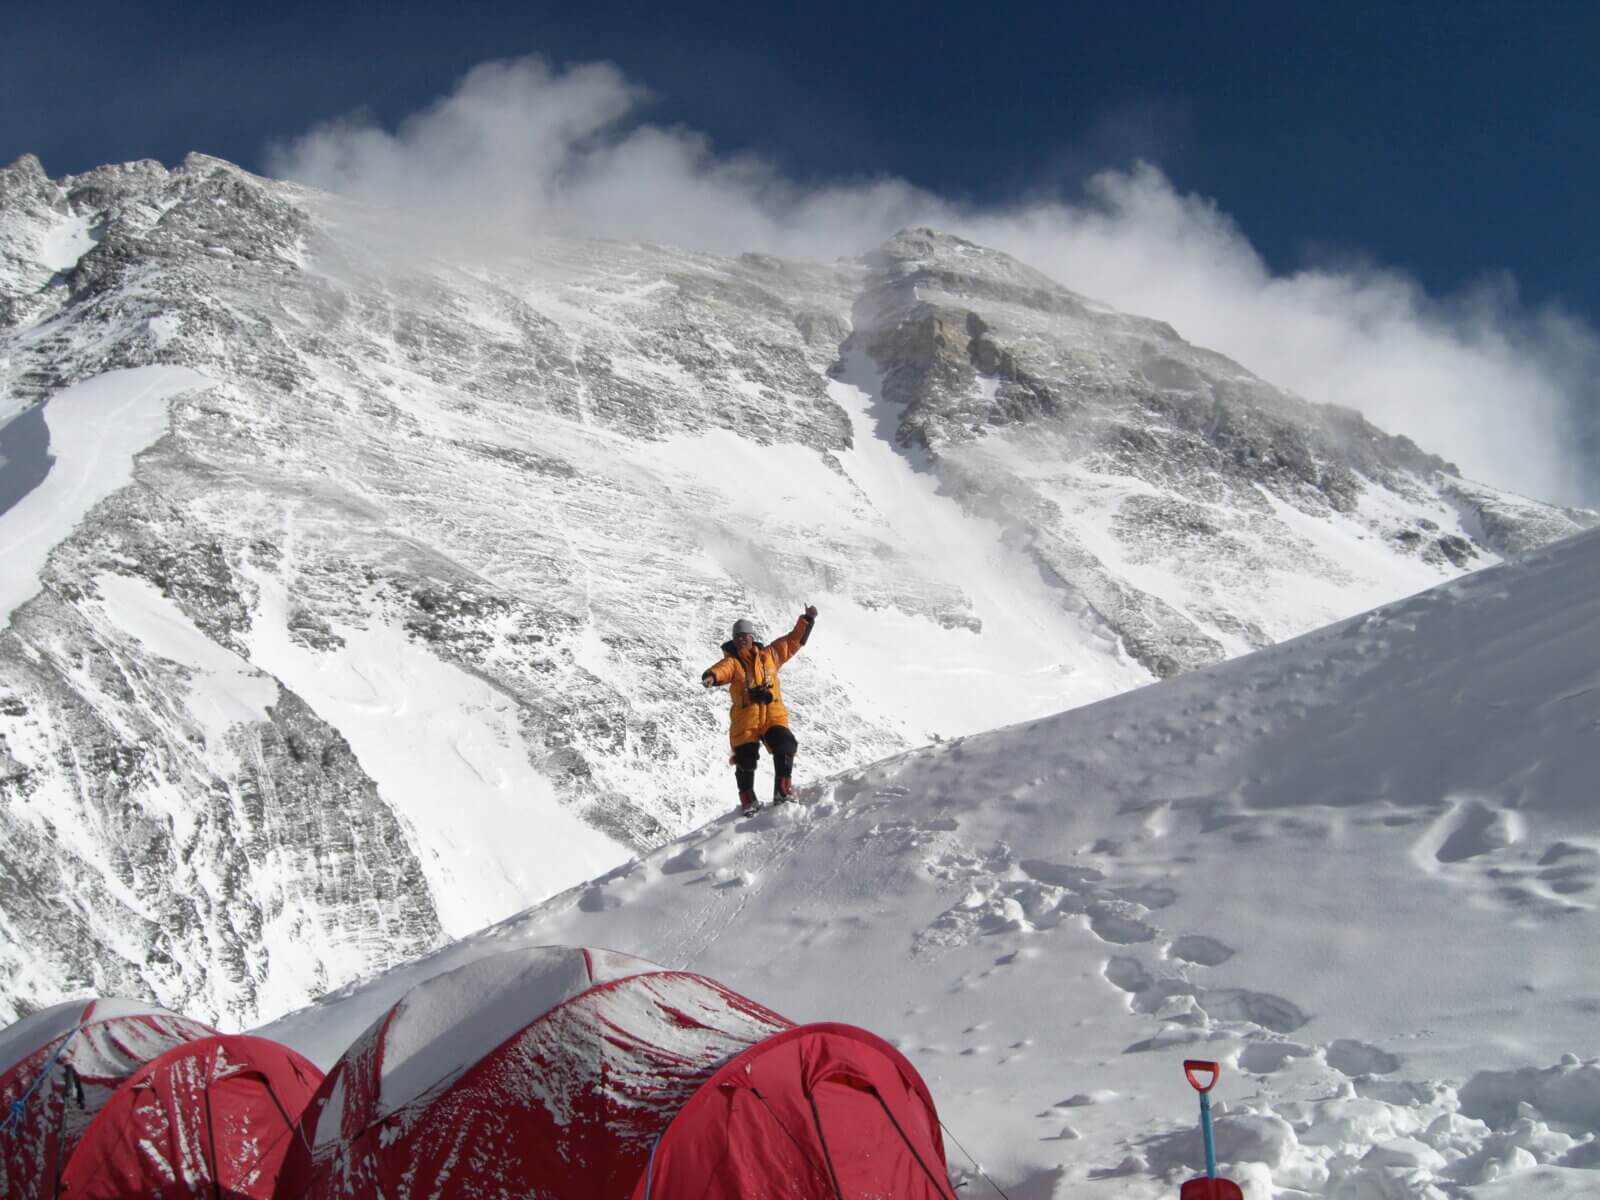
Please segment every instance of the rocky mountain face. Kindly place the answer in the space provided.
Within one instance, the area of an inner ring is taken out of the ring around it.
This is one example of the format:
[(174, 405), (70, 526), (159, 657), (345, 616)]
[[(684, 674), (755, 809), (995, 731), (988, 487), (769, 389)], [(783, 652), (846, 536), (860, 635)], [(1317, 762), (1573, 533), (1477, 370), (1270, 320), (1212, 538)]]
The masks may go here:
[[(1361, 586), (1363, 569), (1307, 533), (1307, 521), (1336, 524), (1390, 554), (1448, 571), (1480, 567), (1576, 531), (1594, 518), (1521, 500), (1462, 480), (1456, 468), (1401, 436), (1387, 436), (1352, 410), (1305, 404), (1218, 354), (1189, 345), (1162, 322), (1115, 312), (1079, 297), (1006, 256), (917, 229), (866, 256), (871, 275), (857, 303), (845, 352), (862, 351), (883, 371), (883, 396), (902, 407), (895, 444), (924, 454), (944, 487), (969, 511), (989, 518), (1067, 593), (1079, 593), (1115, 630), (1130, 655), (1161, 678), (1304, 632), (1306, 580)], [(1168, 577), (1159, 583), (1144, 576), (1148, 566)]]
[(811, 779), (934, 739), (1046, 714), (1274, 642), (1595, 524), (1596, 514), (1554, 508), (1463, 480), (1449, 464), (1345, 411), (1306, 404), (1155, 321), (1107, 310), (1004, 255), (927, 230), (909, 230), (859, 260), (811, 264), (617, 244), (546, 242), (508, 245), (493, 260), (419, 249), (375, 214), (196, 155), (174, 170), (137, 162), (52, 181), (31, 157), (0, 171), (0, 524), (59, 463), (36, 445), (68, 388), (130, 368), (181, 365), (210, 381), (172, 397), (163, 435), (135, 458), (131, 482), (82, 514), (0, 636), (0, 1021), (80, 990), (137, 995), (221, 1024), (250, 1025), (496, 919), (592, 873), (728, 808), (726, 704), (695, 686), (735, 616), (752, 615), (775, 637), (808, 601), (824, 609), (817, 636), (784, 677)]

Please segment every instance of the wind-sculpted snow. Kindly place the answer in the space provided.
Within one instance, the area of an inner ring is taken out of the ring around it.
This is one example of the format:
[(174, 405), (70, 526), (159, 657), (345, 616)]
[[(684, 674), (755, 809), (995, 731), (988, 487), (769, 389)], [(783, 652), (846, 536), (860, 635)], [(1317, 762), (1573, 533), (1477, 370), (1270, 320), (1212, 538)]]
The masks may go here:
[[(195, 155), (173, 170), (142, 161), (52, 182), (32, 158), (0, 171), (0, 420), (36, 421), (77, 384), (98, 395), (134, 369), (191, 372), (210, 383), (166, 396), (165, 429), (133, 459), (132, 482), (83, 511), (0, 636), (0, 852), (18, 868), (0, 883), (0, 1018), (93, 986), (142, 993), (206, 1018), (256, 1021), (479, 927), (690, 829), (732, 804), (724, 696), (695, 686), (738, 615), (781, 634), (807, 602), (823, 609), (816, 636), (784, 672), (806, 780), (857, 767), (911, 747), (1065, 710), (1272, 642), (1547, 542), (1594, 520), (1461, 482), (1444, 463), (1346, 413), (1308, 406), (1151, 319), (1112, 312), (1007, 257), (930, 231), (908, 231), (859, 261), (809, 264), (603, 243), (510, 244), (492, 265), (424, 253), (387, 217)], [(52, 465), (15, 464), (23, 505), (45, 483), (93, 474), (69, 444)], [(3, 444), (40, 451), (33, 424)], [(1103, 928), (1140, 932), (1108, 909)]]
[(1600, 983), (1588, 950), (1600, 937), (1600, 819), (1592, 800), (1600, 717), (1600, 533), (1595, 531), (1250, 656), (1058, 716), (924, 748), (803, 788), (797, 802), (718, 821), (495, 927), (268, 1026), (267, 1033), (325, 1061), (405, 987), (522, 946), (603, 944), (712, 976), (799, 1021), (848, 1020), (891, 1038), (930, 1084), (972, 1195), (989, 1187), (955, 1144), (968, 1148), (1009, 1196), (1171, 1197), (1205, 1162), (1184, 1058), (1222, 1062), (1215, 1098), (1217, 1157), (1251, 1200), (1328, 1196), (1354, 1200), (1594, 1196), (1600, 1188), (1600, 1064), (1592, 1050)]

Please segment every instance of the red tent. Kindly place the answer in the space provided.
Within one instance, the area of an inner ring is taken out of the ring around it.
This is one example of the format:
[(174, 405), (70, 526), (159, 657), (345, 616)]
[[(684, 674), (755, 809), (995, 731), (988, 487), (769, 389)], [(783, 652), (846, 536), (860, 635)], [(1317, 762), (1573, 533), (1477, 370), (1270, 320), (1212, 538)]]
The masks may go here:
[(608, 951), (545, 947), (488, 957), (419, 984), (369, 1028), (332, 1069), (301, 1119), (304, 1138), (292, 1147), (279, 1178), (277, 1200), (410, 1200), (500, 1196), (531, 1200), (731, 1200), (753, 1196), (823, 1200), (868, 1196), (889, 1200), (952, 1200), (934, 1104), (913, 1067), (886, 1042), (860, 1029), (830, 1024), (799, 1027), (705, 977)]
[(36, 1013), (0, 1032), (0, 1119), (6, 1130), (0, 1137), (0, 1196), (8, 1200), (54, 1200), (62, 1172), (82, 1134), (116, 1089), (141, 1066), (183, 1042), (215, 1033), (209, 1027), (143, 1003), (118, 999), (67, 1002)]
[(299, 1127), (295, 1124), (322, 1078), (322, 1072), (294, 1051), (264, 1038), (220, 1035), (178, 1045), (137, 1072), (116, 1091), (86, 1131), (63, 1171), (62, 1193), (72, 1200), (115, 1200), (135, 1195), (149, 1200), (179, 1200), (212, 1195), (270, 1200), (282, 1160)]
[[(918, 1073), (896, 1049), (863, 1029), (826, 1022), (796, 1027), (765, 1039), (718, 1070), (697, 1089), (661, 1135), (631, 1191), (613, 1193), (634, 1200), (735, 1200), (755, 1196), (801, 1200), (953, 1200), (935, 1106)], [(579, 1196), (576, 1190), (551, 1195)]]

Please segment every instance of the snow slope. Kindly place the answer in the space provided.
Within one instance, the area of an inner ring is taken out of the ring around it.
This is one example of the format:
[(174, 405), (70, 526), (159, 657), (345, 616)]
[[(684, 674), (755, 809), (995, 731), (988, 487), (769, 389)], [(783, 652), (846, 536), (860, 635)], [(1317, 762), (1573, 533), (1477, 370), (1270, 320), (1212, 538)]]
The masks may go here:
[(252, 663), (293, 688), (321, 714), (334, 719), (386, 799), (396, 810), (432, 890), (443, 931), (457, 937), (482, 925), (482, 913), (511, 914), (553, 879), (567, 884), (605, 870), (625, 854), (625, 848), (560, 805), (549, 782), (530, 765), (521, 747), (514, 704), (488, 684), (422, 649), (398, 628), (339, 629), (337, 648), (319, 655), (293, 640), (288, 630), (291, 602), (278, 580), (259, 572), (255, 574), (260, 609), (269, 619), (255, 621), (248, 638)]
[[(0, 621), (39, 590), (39, 573), (50, 551), (63, 540), (96, 503), (132, 481), (134, 457), (167, 431), (167, 404), (175, 395), (211, 384), (206, 376), (186, 367), (149, 366), (110, 371), (60, 392), (49, 401), (44, 412), (52, 464), (42, 480), (0, 515), (0, 555), (7, 567), (0, 579)], [(0, 463), (0, 472), (24, 471), (27, 463)]]
[(992, 1195), (961, 1147), (1012, 1197), (1169, 1197), (1202, 1160), (1182, 1058), (1220, 1059), (1218, 1156), (1250, 1197), (1575, 1197), (1600, 1195), (1600, 1063), (1595, 1057), (1600, 831), (1592, 794), (1600, 752), (1600, 535), (1586, 534), (1270, 649), (1048, 719), (917, 750), (806, 788), (800, 804), (721, 821), (434, 955), (332, 996), (263, 1029), (327, 1066), (381, 1010), (417, 981), (512, 945), (599, 945), (706, 973), (793, 1019), (854, 1021), (893, 1039), (930, 1081), (973, 1196)]

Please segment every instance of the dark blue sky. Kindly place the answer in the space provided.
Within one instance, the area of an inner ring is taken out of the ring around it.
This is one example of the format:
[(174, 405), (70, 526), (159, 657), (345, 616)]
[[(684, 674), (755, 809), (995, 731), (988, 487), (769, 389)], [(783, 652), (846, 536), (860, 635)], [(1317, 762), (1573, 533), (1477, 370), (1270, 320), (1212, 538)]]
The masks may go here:
[(571, 2), (216, 5), (124, 2), (7, 6), (0, 28), (0, 163), (34, 151), (54, 176), (142, 156), (172, 162), (197, 149), (261, 170), (267, 143), (359, 107), (387, 125), (445, 92), (474, 63), (538, 52), (558, 64), (607, 59), (657, 95), (640, 118), (703, 131), (719, 151), (760, 150), (801, 182), (891, 174), (949, 196), (987, 202), (1042, 188), (1073, 198), (1087, 172), (1142, 157), (1159, 164), (1179, 188), (1212, 196), (1276, 268), (1351, 253), (1412, 272), (1435, 294), (1449, 293), (1491, 271), (1511, 271), (1530, 305), (1559, 300), (1600, 325), (1600, 253), (1592, 225), (1600, 205), (1600, 91), (1594, 61), (1600, 49), (1600, 5), (1552, 0), (1531, 4), (1433, 3), (1011, 4), (985, 16), (977, 5), (669, 5), (602, 0)]

